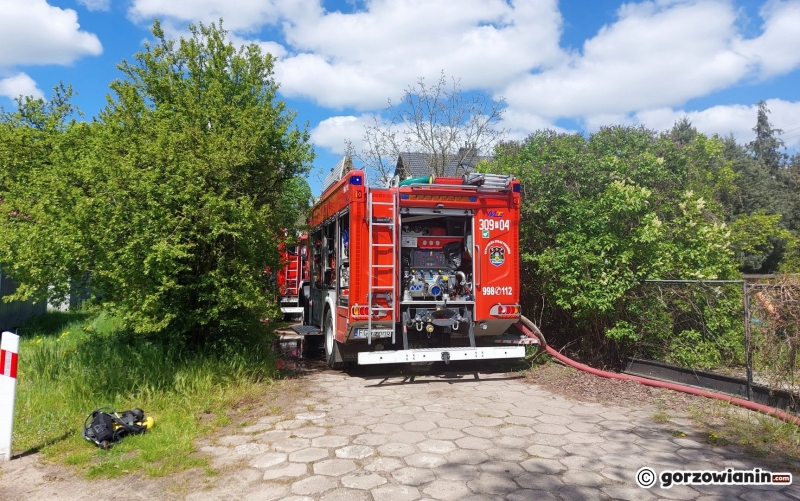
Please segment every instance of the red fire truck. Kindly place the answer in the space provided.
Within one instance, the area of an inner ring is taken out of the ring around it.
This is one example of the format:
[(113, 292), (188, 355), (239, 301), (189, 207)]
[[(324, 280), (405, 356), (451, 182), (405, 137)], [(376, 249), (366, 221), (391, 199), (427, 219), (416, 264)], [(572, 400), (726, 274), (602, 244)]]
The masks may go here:
[(519, 249), (520, 183), (510, 176), (474, 173), (460, 178), (413, 178), (388, 188), (368, 188), (363, 170), (351, 170), (332, 182), (314, 206), (309, 220), (308, 247), (309, 280), (301, 290), (305, 324), (294, 329), (304, 335), (308, 353), (322, 344), (329, 366), (341, 369), (345, 363), (374, 364), (517, 358), (525, 356), (525, 347), (518, 344), (498, 344), (505, 330), (520, 319)]
[(303, 281), (308, 281), (308, 268), (306, 264), (306, 256), (307, 248), (306, 244), (307, 236), (303, 234), (299, 239), (298, 245), (288, 246), (283, 241), (279, 245), (279, 252), (282, 265), (276, 277), (281, 311), (286, 318), (302, 314), (304, 310), (300, 302), (300, 288)]

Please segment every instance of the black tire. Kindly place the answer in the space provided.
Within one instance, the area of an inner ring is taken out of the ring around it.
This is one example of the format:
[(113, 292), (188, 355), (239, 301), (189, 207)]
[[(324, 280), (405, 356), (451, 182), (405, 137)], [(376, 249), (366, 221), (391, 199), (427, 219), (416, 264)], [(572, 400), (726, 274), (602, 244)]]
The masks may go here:
[(343, 362), (337, 362), (337, 359), (341, 360), (339, 353), (338, 344), (334, 335), (332, 314), (330, 309), (328, 309), (325, 314), (324, 331), (325, 353), (327, 362), (330, 368), (336, 370), (341, 370), (345, 367)]

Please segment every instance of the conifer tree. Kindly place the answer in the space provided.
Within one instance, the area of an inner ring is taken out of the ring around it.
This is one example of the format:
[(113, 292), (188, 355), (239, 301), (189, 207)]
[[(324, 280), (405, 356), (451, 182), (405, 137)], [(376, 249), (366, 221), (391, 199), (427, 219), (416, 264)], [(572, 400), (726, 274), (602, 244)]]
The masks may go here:
[(756, 104), (758, 109), (756, 126), (752, 129), (756, 134), (755, 140), (749, 143), (748, 147), (754, 156), (769, 172), (771, 176), (777, 177), (778, 173), (784, 166), (787, 156), (779, 150), (784, 147), (784, 142), (779, 136), (784, 132), (780, 129), (773, 128), (769, 120), (768, 115), (770, 111), (767, 106), (765, 101), (761, 100)]

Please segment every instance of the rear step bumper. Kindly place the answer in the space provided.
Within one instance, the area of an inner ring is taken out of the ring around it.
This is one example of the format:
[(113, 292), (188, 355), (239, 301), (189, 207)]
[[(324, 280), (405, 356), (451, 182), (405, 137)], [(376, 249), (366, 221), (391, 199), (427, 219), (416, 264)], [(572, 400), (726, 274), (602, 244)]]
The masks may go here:
[(304, 309), (303, 307), (281, 307), (280, 309), (283, 314), (299, 314), (303, 313)]
[(322, 331), (318, 327), (312, 326), (298, 325), (294, 325), (289, 328), (299, 335), (321, 335)]
[(510, 359), (524, 358), (525, 354), (525, 346), (504, 346), (500, 347), (488, 347), (430, 348), (391, 351), (362, 352), (358, 353), (358, 365), (367, 365), (399, 363), (469, 360)]

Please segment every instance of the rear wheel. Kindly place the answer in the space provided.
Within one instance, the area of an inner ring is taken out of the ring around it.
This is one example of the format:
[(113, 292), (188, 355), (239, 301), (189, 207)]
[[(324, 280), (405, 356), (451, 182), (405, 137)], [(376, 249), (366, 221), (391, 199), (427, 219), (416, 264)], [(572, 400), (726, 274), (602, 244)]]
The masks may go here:
[(339, 353), (338, 344), (335, 338), (334, 334), (332, 314), (330, 310), (327, 310), (325, 317), (324, 327), (325, 343), (325, 354), (329, 367), (335, 370), (341, 370), (344, 366), (343, 362), (337, 360), (341, 360)]

